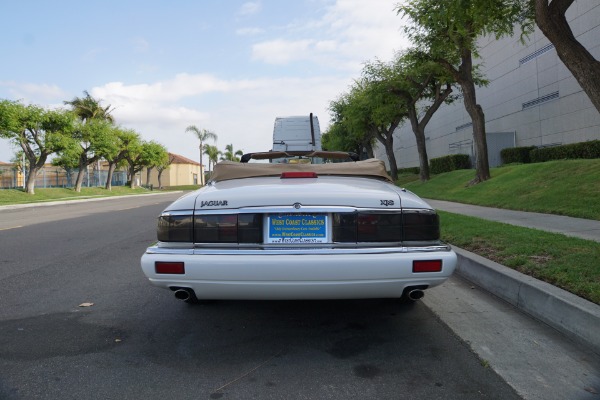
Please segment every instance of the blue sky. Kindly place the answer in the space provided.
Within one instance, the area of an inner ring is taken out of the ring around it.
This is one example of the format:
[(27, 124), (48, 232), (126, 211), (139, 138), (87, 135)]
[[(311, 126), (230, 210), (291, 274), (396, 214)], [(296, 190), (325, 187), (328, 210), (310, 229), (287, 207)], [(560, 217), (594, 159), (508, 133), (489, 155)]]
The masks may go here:
[[(0, 98), (18, 100), (51, 108), (63, 107), (63, 101), (81, 95), (85, 89), (94, 97), (114, 107), (113, 115), (117, 124), (134, 129), (146, 140), (155, 140), (167, 147), (169, 151), (198, 160), (198, 142), (184, 129), (191, 124), (214, 131), (218, 136), (217, 146), (222, 149), (229, 143), (246, 152), (270, 150), (274, 117), (313, 113), (318, 116), (323, 130), (329, 125), (328, 104), (347, 89), (360, 72), (364, 62), (376, 58), (387, 60), (408, 44), (402, 33), (402, 19), (393, 11), (399, 0), (308, 0), (286, 1), (267, 0), (245, 1), (205, 0), (145, 1), (107, 0), (102, 2), (22, 0), (0, 2), (2, 40), (0, 44)], [(9, 162), (15, 150), (7, 140), (0, 140), (0, 161)]]

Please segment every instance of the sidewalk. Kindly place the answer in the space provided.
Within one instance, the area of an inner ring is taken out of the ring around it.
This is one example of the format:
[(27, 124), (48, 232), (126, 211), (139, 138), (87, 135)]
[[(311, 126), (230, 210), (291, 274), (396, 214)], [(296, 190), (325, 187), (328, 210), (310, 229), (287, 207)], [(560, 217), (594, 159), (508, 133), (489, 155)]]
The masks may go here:
[[(600, 306), (561, 289), (459, 248), (454, 248), (460, 258), (456, 273), (528, 314), (558, 330), (573, 340), (585, 344), (600, 356)], [(508, 210), (426, 199), (429, 204), (436, 209), (454, 213), (567, 235), (593, 241), (600, 242), (600, 221), (587, 220), (562, 216)]]
[(591, 220), (555, 215), (538, 213), (517, 211), (464, 204), (438, 200), (433, 200), (425, 199), (433, 208), (444, 211), (476, 217), (505, 223), (557, 233), (561, 233), (565, 235), (600, 242), (600, 221)]

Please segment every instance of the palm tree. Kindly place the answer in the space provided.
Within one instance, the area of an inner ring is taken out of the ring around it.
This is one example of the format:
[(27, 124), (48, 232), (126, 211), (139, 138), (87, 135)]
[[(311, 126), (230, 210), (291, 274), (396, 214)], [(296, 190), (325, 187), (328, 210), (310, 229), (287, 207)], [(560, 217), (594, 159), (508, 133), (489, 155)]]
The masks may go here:
[(186, 128), (185, 132), (192, 132), (196, 135), (200, 142), (199, 148), (200, 158), (200, 172), (201, 185), (204, 185), (203, 166), (202, 160), (203, 150), (203, 143), (209, 139), (216, 141), (218, 137), (214, 132), (209, 131), (205, 129), (200, 129), (194, 125), (191, 125)]
[(101, 100), (94, 99), (87, 91), (83, 91), (85, 97), (80, 98), (75, 96), (72, 101), (64, 101), (64, 104), (72, 107), (73, 111), (81, 120), (86, 122), (91, 119), (98, 119), (107, 121), (114, 124), (114, 118), (110, 114), (113, 110), (110, 105), (106, 107), (101, 106)]
[(226, 151), (222, 154), (221, 160), (225, 160), (238, 162), (240, 161), (240, 157), (238, 157), (244, 154), (242, 150), (238, 150), (234, 152), (233, 145), (234, 144), (230, 144), (225, 147)]
[(213, 170), (214, 169), (214, 165), (216, 164), (218, 160), (219, 154), (220, 153), (217, 147), (212, 145), (206, 145), (204, 148), (204, 154), (208, 155), (209, 165), (209, 170)]

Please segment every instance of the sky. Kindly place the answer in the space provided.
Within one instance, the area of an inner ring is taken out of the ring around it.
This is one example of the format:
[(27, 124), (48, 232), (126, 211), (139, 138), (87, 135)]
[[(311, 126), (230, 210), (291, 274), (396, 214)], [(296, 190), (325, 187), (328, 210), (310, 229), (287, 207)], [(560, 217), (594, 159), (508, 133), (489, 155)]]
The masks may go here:
[[(244, 152), (267, 151), (272, 147), (273, 122), (277, 116), (307, 115), (311, 112), (319, 118), (322, 132), (329, 126), (329, 103), (348, 90), (354, 79), (358, 79), (366, 61), (378, 59), (386, 61), (409, 44), (402, 31), (403, 21), (394, 11), (399, 0), (262, 0), (248, 1), (226, 0), (106, 0), (102, 2), (63, 0), (21, 0), (0, 2), (2, 40), (0, 44), (0, 99), (16, 100), (49, 108), (64, 108), (64, 101), (83, 96), (86, 90), (104, 106), (111, 105), (116, 124), (137, 131), (143, 139), (158, 141), (171, 152), (195, 160), (199, 160), (198, 139), (185, 128), (190, 125), (212, 131), (218, 136), (217, 147), (222, 151), (228, 144)], [(9, 162), (17, 149), (8, 140), (0, 139), (0, 161)]]

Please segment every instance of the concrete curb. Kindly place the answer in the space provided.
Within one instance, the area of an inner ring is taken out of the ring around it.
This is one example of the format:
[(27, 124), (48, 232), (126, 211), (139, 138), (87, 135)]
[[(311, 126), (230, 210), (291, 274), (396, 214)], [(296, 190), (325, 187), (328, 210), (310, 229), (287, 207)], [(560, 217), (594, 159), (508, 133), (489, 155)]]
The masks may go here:
[(531, 277), (470, 252), (453, 246), (453, 250), (457, 253), (458, 257), (457, 273), (463, 277), (504, 300), (526, 313), (556, 329), (576, 341), (590, 347), (596, 353), (600, 355), (600, 306), (595, 304), (554, 286)]

